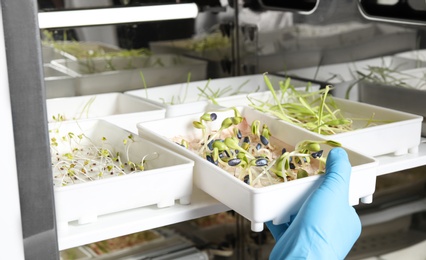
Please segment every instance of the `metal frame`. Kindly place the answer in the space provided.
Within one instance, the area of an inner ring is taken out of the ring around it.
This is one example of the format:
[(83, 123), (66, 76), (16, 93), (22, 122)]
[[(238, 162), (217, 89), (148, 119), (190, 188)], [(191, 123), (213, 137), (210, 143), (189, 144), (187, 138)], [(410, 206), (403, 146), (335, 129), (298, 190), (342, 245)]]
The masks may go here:
[(25, 259), (59, 259), (54, 202), (54, 198), (48, 134), (41, 49), (40, 32), (38, 25), (38, 5), (36, 0), (0, 0), (1, 1), (10, 95), (13, 123), (20, 202)]

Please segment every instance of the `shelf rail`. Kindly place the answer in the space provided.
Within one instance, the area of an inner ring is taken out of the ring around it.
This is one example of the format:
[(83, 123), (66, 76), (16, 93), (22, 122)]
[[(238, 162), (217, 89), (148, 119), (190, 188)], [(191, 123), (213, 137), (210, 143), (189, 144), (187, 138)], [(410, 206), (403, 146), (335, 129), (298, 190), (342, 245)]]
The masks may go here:
[(194, 3), (184, 3), (182, 4), (153, 5), (151, 6), (139, 6), (107, 8), (87, 9), (56, 11), (40, 12), (38, 13), (39, 29), (72, 27), (90, 26), (129, 23), (184, 19), (196, 18), (198, 14), (198, 6)]

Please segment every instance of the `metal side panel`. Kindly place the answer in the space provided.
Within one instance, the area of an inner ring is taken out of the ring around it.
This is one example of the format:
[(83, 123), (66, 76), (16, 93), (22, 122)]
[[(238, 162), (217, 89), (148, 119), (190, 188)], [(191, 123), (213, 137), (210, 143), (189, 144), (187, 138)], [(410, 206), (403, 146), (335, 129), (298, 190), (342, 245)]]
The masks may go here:
[(0, 142), (2, 146), (0, 150), (0, 157), (4, 163), (2, 163), (2, 170), (0, 186), (0, 207), (2, 211), (0, 215), (0, 245), (0, 251), (2, 256), (11, 259), (24, 259), (23, 241), (22, 237), (20, 205), (19, 200), (19, 194), (16, 165), (14, 140), (12, 118), (10, 97), (7, 73), (6, 53), (5, 49), (4, 40), (2, 13), (0, 11), (0, 116), (2, 123), (2, 133), (0, 136)]
[(22, 229), (25, 259), (59, 259), (56, 229), (53, 190), (46, 111), (41, 49), (37, 15), (38, 11), (37, 0), (1, 0), (1, 1), (8, 75), (15, 147), (16, 163), (18, 178), (20, 205), (22, 220)]

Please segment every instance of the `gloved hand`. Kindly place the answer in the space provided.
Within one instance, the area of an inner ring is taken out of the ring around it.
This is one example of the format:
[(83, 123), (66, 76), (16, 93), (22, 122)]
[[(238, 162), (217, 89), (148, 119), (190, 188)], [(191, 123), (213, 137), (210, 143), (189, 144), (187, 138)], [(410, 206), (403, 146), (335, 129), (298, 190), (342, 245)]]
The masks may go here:
[(265, 223), (276, 240), (276, 244), (273, 249), (270, 255), (270, 259), (274, 260), (279, 259), (344, 259), (358, 238), (361, 232), (361, 223), (359, 218), (353, 207), (349, 203), (348, 193), (351, 170), (351, 166), (346, 151), (341, 148), (333, 148), (329, 154), (326, 163), (326, 170), (323, 183), (308, 198), (304, 203), (298, 213), (292, 219), (289, 223), (279, 225), (275, 225), (270, 222)]

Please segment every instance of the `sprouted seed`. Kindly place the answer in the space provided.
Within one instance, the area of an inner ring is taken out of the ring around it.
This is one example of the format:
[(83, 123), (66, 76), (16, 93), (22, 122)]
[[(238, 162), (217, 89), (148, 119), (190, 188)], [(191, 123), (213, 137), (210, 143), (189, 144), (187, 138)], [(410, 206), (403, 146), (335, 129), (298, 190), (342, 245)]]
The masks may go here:
[(218, 129), (212, 129), (211, 122), (217, 120), (217, 113), (213, 112), (207, 112), (202, 115), (199, 120), (193, 122), (193, 127), (200, 130), (202, 133), (200, 140), (188, 140), (178, 137), (174, 138), (175, 142), (180, 145), (204, 158), (209, 162), (225, 170), (240, 180), (254, 187), (262, 187), (318, 174), (324, 173), (326, 160), (321, 145), (325, 144), (332, 147), (336, 147), (341, 146), (340, 143), (330, 140), (322, 141), (306, 140), (299, 142), (292, 151), (292, 147), (273, 137), (268, 126), (255, 119), (250, 125), (236, 108), (228, 108), (234, 110), (234, 116), (225, 118)]
[(129, 151), (131, 146), (137, 142), (131, 133), (123, 141), (123, 149), (116, 148), (109, 143), (107, 137), (101, 137), (100, 140), (92, 140), (84, 134), (76, 134), (72, 132), (64, 133), (59, 133), (58, 129), (53, 129), (49, 131), (50, 136), (51, 160), (55, 186), (66, 186), (72, 184), (82, 183), (101, 179), (106, 177), (126, 175), (144, 171), (149, 161), (154, 160), (160, 155), (155, 152), (141, 155), (140, 161), (131, 161)]
[(58, 115), (53, 115), (52, 117), (53, 121), (57, 122), (61, 122), (66, 120), (65, 116), (61, 114), (56, 114)]

